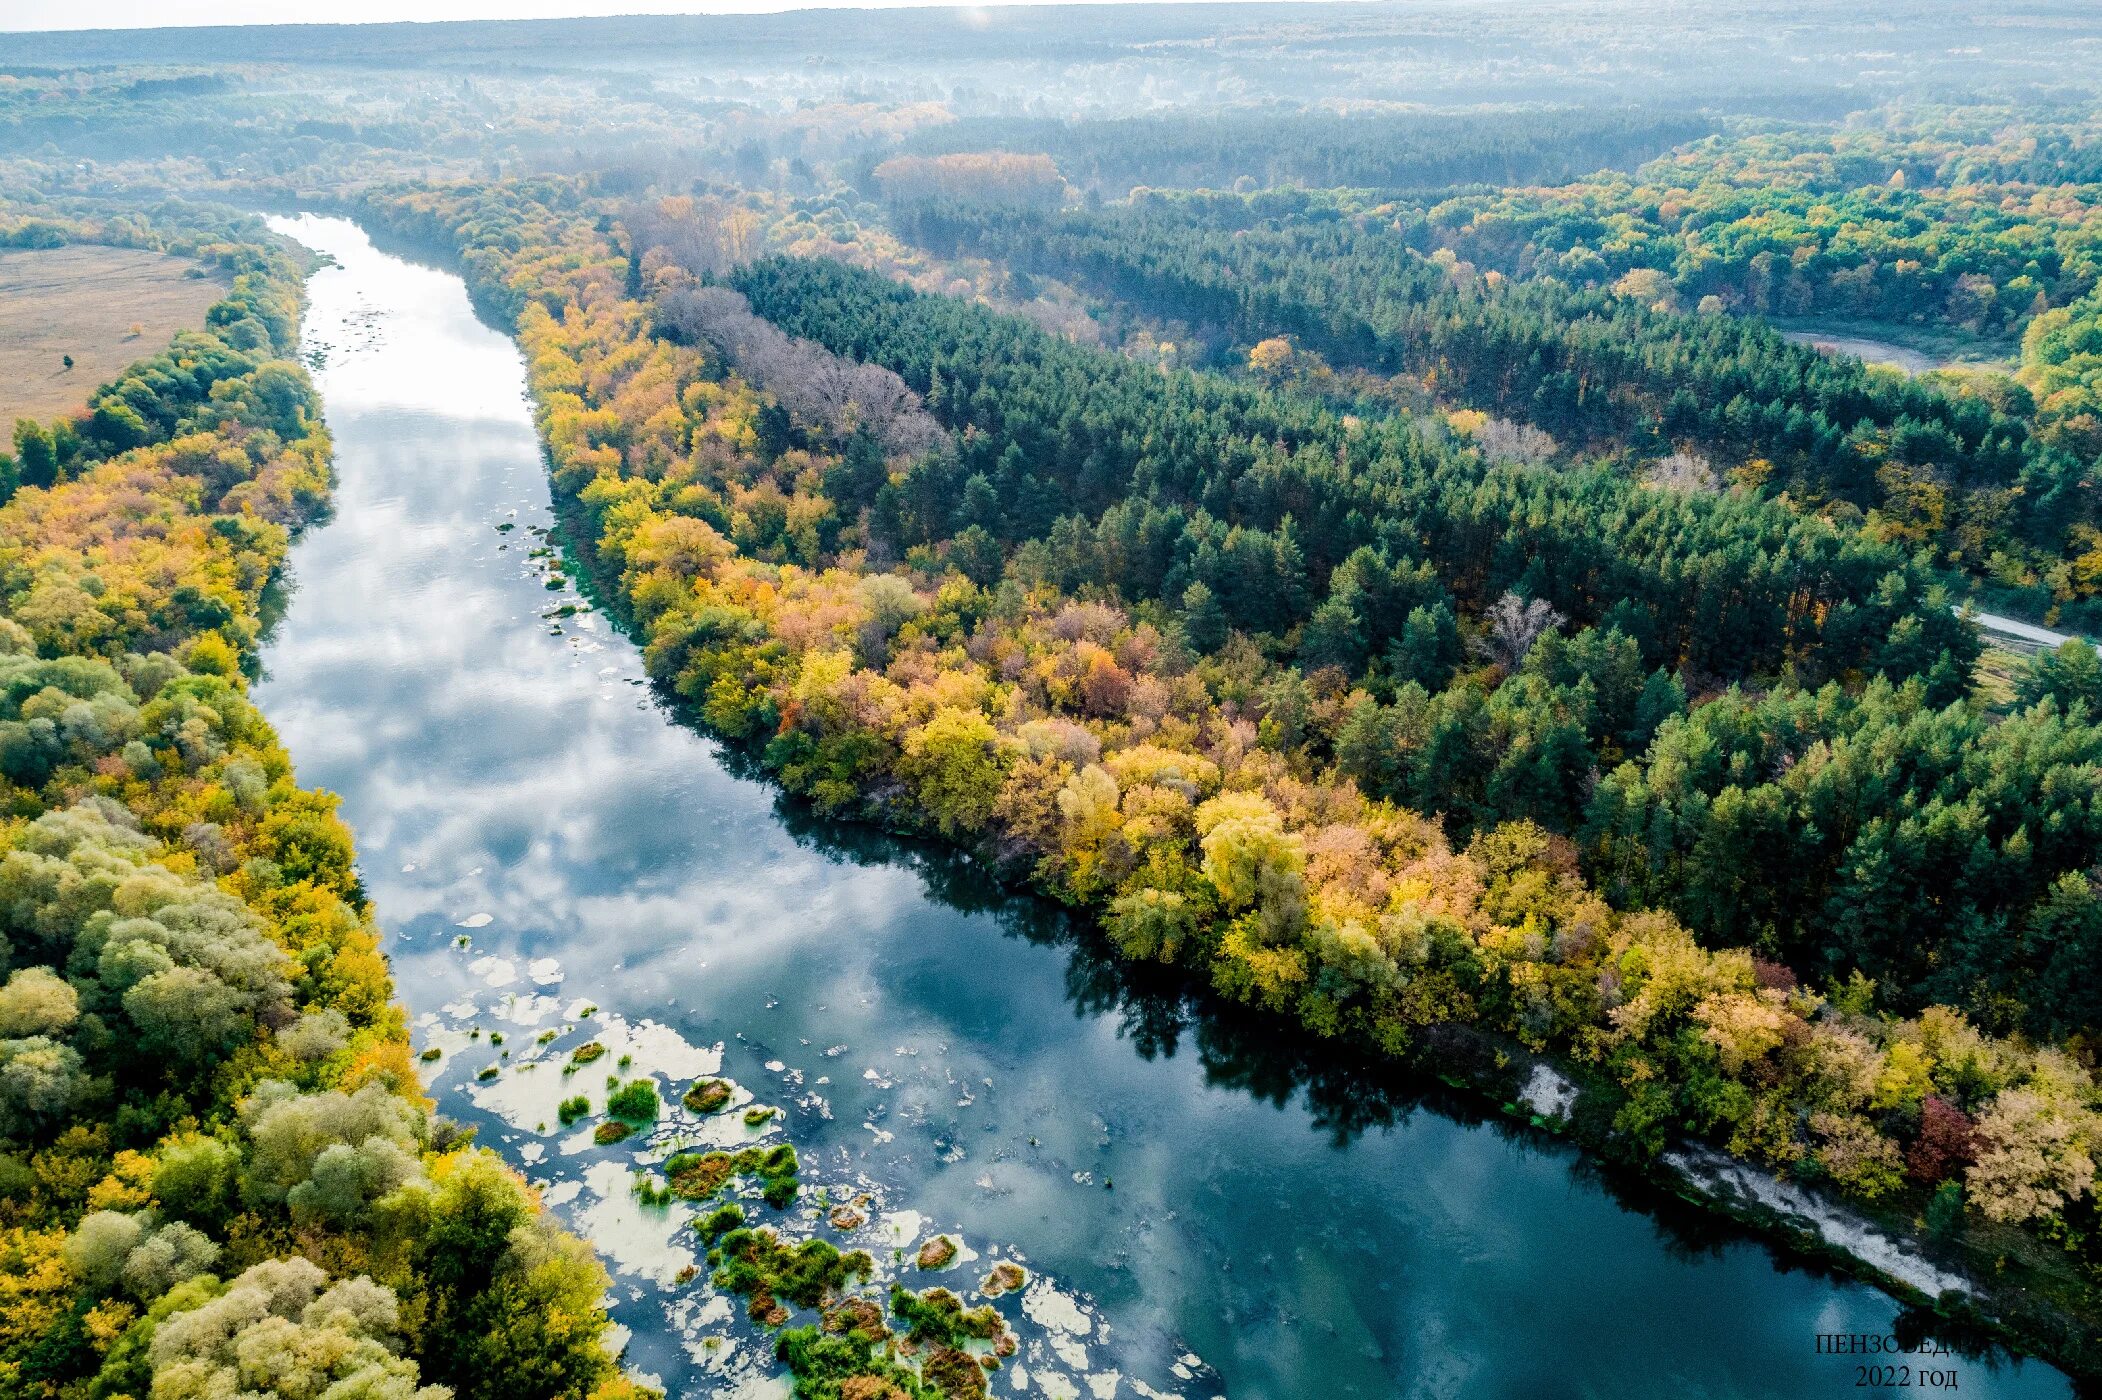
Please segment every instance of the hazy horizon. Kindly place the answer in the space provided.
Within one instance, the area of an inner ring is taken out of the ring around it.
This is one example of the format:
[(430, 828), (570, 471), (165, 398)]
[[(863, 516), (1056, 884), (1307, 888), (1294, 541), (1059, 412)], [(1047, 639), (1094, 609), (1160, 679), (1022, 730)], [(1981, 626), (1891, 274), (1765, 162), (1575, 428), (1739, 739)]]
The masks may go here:
[[(922, 0), (708, 0), (517, 0), (365, 0), (349, 15), (337, 0), (144, 0), (17, 0), (18, 13), (0, 19), (0, 33), (317, 24), (371, 24), (473, 20), (533, 20), (651, 15), (749, 15), (807, 9), (975, 9), (1046, 4), (1119, 4), (1137, 0), (983, 0), (971, 5), (953, 6)], [(1255, 0), (1142, 0), (1146, 3), (1259, 3)], [(1287, 3), (1314, 3), (1318, 0), (1283, 0)]]

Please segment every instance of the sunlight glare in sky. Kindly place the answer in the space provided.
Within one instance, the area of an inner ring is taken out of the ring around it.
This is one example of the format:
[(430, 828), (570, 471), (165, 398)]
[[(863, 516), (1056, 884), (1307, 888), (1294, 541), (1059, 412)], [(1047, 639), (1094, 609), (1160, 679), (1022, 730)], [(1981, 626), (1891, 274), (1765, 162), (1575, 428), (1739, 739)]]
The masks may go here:
[[(895, 8), (926, 4), (928, 0), (826, 0), (819, 6), (804, 0), (356, 0), (355, 4), (341, 0), (0, 0), (0, 31), (290, 23), (323, 23), (552, 18), (638, 14), (742, 14), (820, 7)], [(985, 5), (1027, 3), (1032, 0), (982, 0)], [(1060, 0), (1064, 3), (1113, 3), (1117, 0)]]

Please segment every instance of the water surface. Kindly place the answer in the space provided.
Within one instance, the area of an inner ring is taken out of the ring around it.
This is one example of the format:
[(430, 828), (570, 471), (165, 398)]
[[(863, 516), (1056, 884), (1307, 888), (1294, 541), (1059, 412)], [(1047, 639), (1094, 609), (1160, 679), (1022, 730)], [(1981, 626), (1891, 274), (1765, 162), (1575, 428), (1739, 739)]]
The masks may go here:
[[(1327, 1057), (1276, 1026), (1210, 1010), (1174, 984), (1134, 982), (1044, 904), (1002, 894), (955, 857), (810, 818), (668, 715), (647, 688), (636, 651), (586, 606), (537, 550), (553, 520), (514, 346), (475, 320), (458, 279), (377, 253), (352, 224), (309, 218), (278, 225), (338, 260), (313, 278), (307, 334), (338, 456), (336, 515), (294, 549), (293, 597), (269, 644), (257, 697), (288, 743), (303, 781), (341, 793), (421, 1048), (432, 1047), (440, 1109), (475, 1125), (607, 1254), (632, 1365), (681, 1395), (775, 1391), (761, 1338), (701, 1280), (676, 1282), (698, 1255), (680, 1209), (650, 1210), (627, 1197), (628, 1175), (676, 1136), (797, 1143), (809, 1191), (872, 1198), (858, 1242), (913, 1282), (970, 1290), (993, 1257), (1021, 1258), (1038, 1281), (1001, 1305), (1025, 1336), (1023, 1355), (991, 1378), (993, 1395), (1794, 1397), (1860, 1394), (1854, 1363), (1816, 1353), (1818, 1333), (1889, 1331), (1898, 1308), (1876, 1290), (1802, 1269), (1688, 1209), (1618, 1192), (1559, 1141), (1481, 1121), (1405, 1082)], [(759, 1127), (673, 1114), (653, 1141), (602, 1149), (555, 1122), (551, 1105), (626, 1054), (672, 1095), (716, 1068), (782, 1117)], [(2067, 1382), (2049, 1367), (1955, 1360), (1966, 1397), (2064, 1396)], [(943, 1230), (975, 1257), (939, 1276), (920, 1275), (894, 1253)], [(565, 1078), (558, 1063), (590, 1037), (608, 1046), (608, 1060)], [(828, 1233), (803, 1210), (776, 1218), (793, 1234)]]

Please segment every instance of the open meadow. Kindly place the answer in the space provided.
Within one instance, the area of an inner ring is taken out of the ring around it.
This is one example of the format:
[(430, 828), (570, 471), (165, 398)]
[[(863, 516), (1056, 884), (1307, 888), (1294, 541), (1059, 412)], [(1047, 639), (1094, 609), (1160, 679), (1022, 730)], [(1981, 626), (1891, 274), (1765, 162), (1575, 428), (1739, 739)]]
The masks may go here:
[(44, 421), (82, 406), (90, 393), (135, 360), (161, 346), (178, 330), (202, 325), (205, 310), (224, 294), (226, 283), (193, 260), (140, 249), (79, 245), (50, 249), (0, 251), (0, 428), (24, 416)]

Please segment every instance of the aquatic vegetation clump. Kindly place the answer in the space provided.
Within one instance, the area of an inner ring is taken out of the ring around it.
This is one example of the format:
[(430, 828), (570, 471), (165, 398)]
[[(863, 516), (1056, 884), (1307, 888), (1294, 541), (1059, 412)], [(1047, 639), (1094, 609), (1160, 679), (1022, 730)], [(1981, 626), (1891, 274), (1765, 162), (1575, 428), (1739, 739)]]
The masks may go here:
[(822, 1326), (827, 1333), (839, 1335), (858, 1332), (872, 1341), (880, 1342), (891, 1334), (884, 1320), (883, 1310), (872, 1299), (862, 1296), (853, 1296), (844, 1299), (825, 1311)]
[(733, 1095), (732, 1087), (727, 1081), (717, 1078), (696, 1081), (685, 1093), (681, 1101), (687, 1109), (697, 1114), (706, 1115), (718, 1112), (728, 1105)]
[(934, 1348), (922, 1363), (921, 1373), (923, 1378), (951, 1400), (971, 1400), (988, 1394), (984, 1367), (999, 1364), (989, 1358), (983, 1363), (967, 1352), (951, 1347)]
[(724, 1235), (743, 1226), (747, 1217), (742, 1207), (733, 1202), (724, 1204), (696, 1223), (695, 1228), (705, 1242), (712, 1245)]
[(873, 1277), (874, 1261), (866, 1251), (844, 1253), (823, 1240), (808, 1240), (794, 1246), (786, 1245), (772, 1229), (734, 1229), (723, 1236), (708, 1257), (715, 1266), (714, 1283), (723, 1290), (749, 1299), (748, 1312), (755, 1321), (765, 1321), (776, 1312), (778, 1299), (811, 1310), (824, 1306), (856, 1279), (865, 1282)]
[(795, 1378), (798, 1395), (836, 1395), (842, 1400), (906, 1400), (928, 1394), (913, 1372), (875, 1352), (876, 1340), (856, 1330), (836, 1336), (811, 1325), (784, 1330), (777, 1341), (776, 1354)]
[(966, 1340), (990, 1342), (999, 1338), (1005, 1330), (1005, 1322), (997, 1311), (988, 1305), (966, 1310), (958, 1296), (946, 1288), (936, 1288), (915, 1292), (900, 1285), (893, 1285), (890, 1297), (891, 1312), (905, 1324), (907, 1336), (917, 1344), (935, 1346), (955, 1346)]
[(1011, 1262), (1003, 1261), (994, 1265), (981, 1283), (980, 1292), (988, 1298), (998, 1297), (1007, 1293), (1018, 1292), (1027, 1284), (1028, 1276), (1025, 1270)]
[(654, 1081), (648, 1078), (637, 1078), (612, 1091), (607, 1098), (607, 1112), (615, 1118), (638, 1124), (654, 1121), (658, 1115), (660, 1102)]
[(569, 1126), (588, 1114), (590, 1110), (588, 1098), (578, 1095), (563, 1100), (558, 1106), (557, 1112), (559, 1120), (563, 1126)]
[(947, 1235), (935, 1237), (922, 1245), (916, 1256), (916, 1266), (922, 1270), (936, 1270), (944, 1268), (955, 1261), (959, 1250), (956, 1242)]
[(614, 1145), (624, 1140), (632, 1134), (634, 1130), (629, 1124), (618, 1119), (610, 1119), (596, 1127), (593, 1136), (594, 1142), (602, 1146)]
[(769, 1148), (751, 1147), (735, 1152), (677, 1153), (664, 1164), (673, 1190), (686, 1200), (703, 1201), (714, 1197), (733, 1176), (751, 1176), (760, 1179), (762, 1198), (776, 1209), (785, 1208), (797, 1195), (799, 1162), (793, 1146), (783, 1143)]

